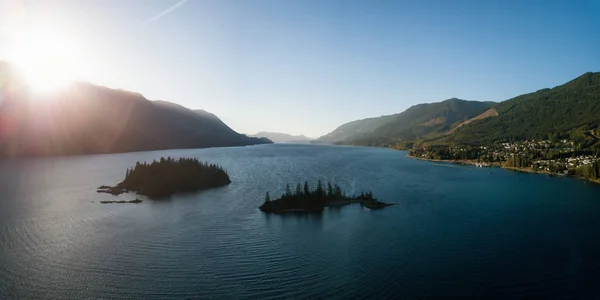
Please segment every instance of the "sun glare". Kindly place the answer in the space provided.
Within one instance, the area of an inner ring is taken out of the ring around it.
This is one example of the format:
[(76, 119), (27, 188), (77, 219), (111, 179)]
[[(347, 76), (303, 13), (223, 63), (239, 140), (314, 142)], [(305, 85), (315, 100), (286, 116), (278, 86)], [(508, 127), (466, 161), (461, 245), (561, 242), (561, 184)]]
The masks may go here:
[(48, 93), (53, 92), (65, 87), (80, 76), (83, 65), (74, 44), (64, 35), (59, 32), (55, 32), (48, 30), (35, 31), (28, 30), (14, 35), (10, 49), (9, 60), (14, 63), (30, 88), (36, 93)]

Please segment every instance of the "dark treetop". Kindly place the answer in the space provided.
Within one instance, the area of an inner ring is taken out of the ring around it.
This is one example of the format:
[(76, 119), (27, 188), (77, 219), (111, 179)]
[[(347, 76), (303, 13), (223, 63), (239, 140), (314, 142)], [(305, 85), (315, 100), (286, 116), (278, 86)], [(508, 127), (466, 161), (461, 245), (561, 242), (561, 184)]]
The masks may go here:
[(361, 205), (370, 209), (377, 209), (392, 205), (377, 200), (373, 197), (371, 192), (363, 193), (359, 196), (347, 196), (337, 184), (333, 185), (328, 181), (326, 188), (319, 179), (316, 188), (312, 189), (306, 180), (303, 186), (298, 183), (293, 193), (289, 185), (286, 185), (286, 192), (280, 198), (272, 200), (268, 191), (265, 197), (265, 202), (258, 208), (262, 211), (268, 213), (275, 213), (320, 212), (327, 206), (342, 206), (355, 203), (360, 203)]
[(184, 192), (192, 192), (226, 185), (231, 183), (229, 176), (221, 167), (215, 164), (209, 164), (194, 158), (181, 158), (177, 160), (170, 158), (161, 157), (160, 161), (154, 161), (150, 164), (137, 162), (133, 168), (127, 169), (125, 179), (115, 187), (101, 186), (97, 192), (105, 192), (113, 194), (119, 194), (128, 191), (136, 191), (138, 194), (156, 198), (169, 196), (175, 193)]

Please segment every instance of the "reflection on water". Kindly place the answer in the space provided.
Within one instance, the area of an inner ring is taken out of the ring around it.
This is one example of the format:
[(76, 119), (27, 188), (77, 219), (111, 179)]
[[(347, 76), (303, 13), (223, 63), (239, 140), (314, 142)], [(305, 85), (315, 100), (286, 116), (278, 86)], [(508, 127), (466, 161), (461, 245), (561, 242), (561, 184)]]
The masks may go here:
[[(594, 298), (600, 296), (595, 280), (600, 277), (600, 219), (599, 186), (571, 179), (424, 162), (404, 159), (405, 153), (382, 149), (312, 145), (265, 145), (250, 147), (164, 151), (103, 155), (11, 160), (0, 162), (0, 299), (75, 299), (104, 297), (121, 299), (242, 298), (256, 299), (339, 298), (365, 299), (397, 297), (408, 298), (445, 297), (513, 298), (517, 296)], [(177, 195), (168, 200), (156, 201), (147, 200), (140, 204), (99, 204), (100, 199), (131, 200), (133, 195), (113, 196), (95, 193), (97, 185), (118, 183), (123, 177), (125, 170), (139, 160), (153, 160), (161, 156), (189, 156), (221, 164), (229, 173), (233, 182), (229, 186), (194, 194)], [(372, 190), (378, 199), (399, 204), (382, 210), (370, 211), (358, 205), (326, 209), (321, 215), (266, 215), (257, 210), (267, 190), (274, 195), (283, 193), (286, 183), (332, 181), (351, 193)]]

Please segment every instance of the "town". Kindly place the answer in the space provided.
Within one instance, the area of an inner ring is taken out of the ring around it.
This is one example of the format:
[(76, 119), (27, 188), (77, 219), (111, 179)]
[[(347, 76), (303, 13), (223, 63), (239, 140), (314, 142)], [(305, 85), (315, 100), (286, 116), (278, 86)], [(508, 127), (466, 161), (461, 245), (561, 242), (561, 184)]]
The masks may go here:
[(578, 176), (593, 180), (600, 178), (600, 147), (588, 147), (567, 139), (553, 141), (549, 140), (530, 140), (514, 142), (497, 142), (488, 146), (446, 146), (414, 147), (409, 150), (409, 156), (421, 159), (432, 160), (445, 160), (471, 164), (481, 167), (490, 167), (495, 166), (513, 169), (518, 169), (535, 172)]

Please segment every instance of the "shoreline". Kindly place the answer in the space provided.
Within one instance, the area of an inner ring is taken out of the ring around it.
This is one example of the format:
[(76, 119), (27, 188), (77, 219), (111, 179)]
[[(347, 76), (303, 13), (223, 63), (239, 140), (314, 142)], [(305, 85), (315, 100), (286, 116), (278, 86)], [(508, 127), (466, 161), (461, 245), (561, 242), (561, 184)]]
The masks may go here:
[[(542, 174), (551, 176), (562, 177), (567, 177), (585, 181), (597, 184), (600, 184), (600, 179), (594, 180), (588, 179), (581, 177), (573, 175), (568, 175), (548, 172), (546, 171), (538, 171), (527, 168), (523, 168), (505, 167), (498, 163), (490, 163), (486, 168), (500, 168), (516, 172), (520, 172), (536, 174)], [(448, 160), (430, 159), (412, 156), (407, 154), (406, 158), (427, 161), (443, 163), (447, 163), (463, 165), (470, 165), (475, 166), (478, 162), (471, 160)]]
[[(470, 165), (475, 166), (481, 163), (471, 160), (451, 160), (431, 159), (425, 158), (412, 156), (407, 154), (407, 158), (411, 159), (427, 161), (443, 163), (457, 164), (460, 165)], [(496, 163), (487, 163), (486, 169), (487, 168), (503, 168), (500, 164)]]
[[(265, 208), (266, 202), (258, 208), (263, 212), (268, 214), (272, 214), (307, 213), (321, 213), (327, 208), (339, 208), (350, 205), (357, 204), (361, 205), (361, 206), (370, 210), (378, 210), (386, 207), (394, 205), (398, 203), (387, 203), (379, 201), (375, 199), (368, 199), (352, 198), (354, 199), (337, 200), (324, 203), (322, 206), (304, 207), (292, 207), (281, 209), (273, 209)], [(274, 200), (275, 201), (283, 201), (280, 199)]]

